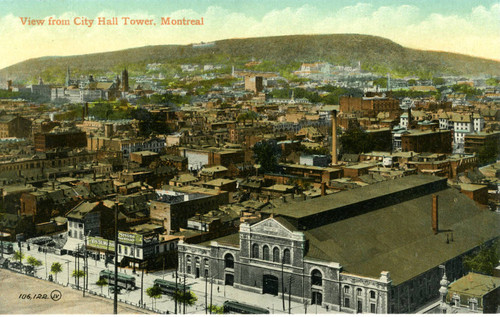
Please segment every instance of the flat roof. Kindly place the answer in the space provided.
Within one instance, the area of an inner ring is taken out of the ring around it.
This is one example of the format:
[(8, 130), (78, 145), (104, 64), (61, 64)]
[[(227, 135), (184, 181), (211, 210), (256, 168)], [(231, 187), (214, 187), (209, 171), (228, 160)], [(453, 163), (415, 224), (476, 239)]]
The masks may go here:
[(463, 295), (467, 295), (473, 297), (479, 298), (487, 294), (500, 287), (500, 278), (498, 277), (489, 276), (476, 273), (470, 273), (465, 276), (450, 284), (449, 287), (449, 293), (455, 292)]
[[(439, 203), (439, 228), (441, 232), (434, 234), (431, 223), (432, 194), (426, 195), (339, 221), (305, 231), (310, 247), (306, 257), (340, 263), (346, 272), (377, 278), (382, 271), (389, 271), (395, 286), (415, 277), (490, 240), (498, 237), (500, 232), (500, 215), (491, 212), (486, 208), (480, 208), (470, 199), (453, 188), (447, 188), (437, 192)], [(360, 192), (379, 185), (387, 186), (389, 181), (358, 189), (354, 189), (349, 192)], [(446, 242), (448, 233), (453, 233), (453, 241)], [(311, 204), (323, 198), (318, 198), (309, 202)], [(334, 197), (341, 194), (335, 194), (324, 198)], [(389, 187), (396, 186), (393, 182)]]
[(399, 179), (387, 181), (360, 188), (344, 191), (331, 195), (322, 197), (312, 200), (302, 201), (284, 206), (285, 207), (262, 211), (263, 213), (287, 216), (291, 218), (301, 218), (354, 204), (372, 199), (378, 197), (392, 194), (418, 186), (429, 185), (433, 183), (442, 181), (447, 178), (444, 178), (426, 175), (411, 175)]

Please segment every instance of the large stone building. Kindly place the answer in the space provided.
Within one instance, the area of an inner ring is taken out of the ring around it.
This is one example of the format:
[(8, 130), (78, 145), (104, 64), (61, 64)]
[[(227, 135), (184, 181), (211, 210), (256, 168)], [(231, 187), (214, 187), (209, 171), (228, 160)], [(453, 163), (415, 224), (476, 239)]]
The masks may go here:
[(31, 131), (31, 126), (32, 124), (31, 120), (19, 116), (9, 115), (2, 115), (0, 118), (0, 138), (7, 138), (11, 137), (20, 138), (25, 138), (30, 137)]
[(208, 276), (218, 283), (253, 292), (275, 295), (290, 294), (293, 301), (326, 306), (332, 310), (355, 313), (408, 313), (439, 297), (439, 284), (442, 274), (438, 266), (444, 265), (450, 279), (459, 278), (466, 273), (462, 264), (462, 258), (482, 245), (498, 238), (500, 226), (499, 215), (478, 207), (475, 203), (455, 189), (447, 187), (446, 179), (436, 177), (415, 175), (346, 191), (312, 200), (290, 203), (281, 207), (260, 212), (267, 218), (254, 224), (245, 223), (240, 226), (240, 233), (195, 245), (179, 243), (179, 270), (195, 278)]
[(54, 128), (51, 132), (39, 133), (34, 133), (34, 143), (36, 151), (43, 152), (51, 149), (62, 148), (85, 148), (87, 145), (87, 138), (86, 133), (80, 130), (74, 128), (70, 129)]

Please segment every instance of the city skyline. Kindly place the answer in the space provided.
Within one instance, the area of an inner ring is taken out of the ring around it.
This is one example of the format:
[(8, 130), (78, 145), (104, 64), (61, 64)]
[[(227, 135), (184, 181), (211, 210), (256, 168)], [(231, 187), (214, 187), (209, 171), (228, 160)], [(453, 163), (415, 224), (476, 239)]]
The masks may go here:
[[(0, 17), (0, 30), (9, 41), (9, 46), (0, 48), (0, 69), (28, 59), (46, 56), (67, 56), (119, 50), (150, 45), (186, 44), (227, 39), (299, 34), (357, 33), (384, 37), (406, 47), (418, 49), (451, 52), (498, 60), (500, 55), (499, 41), (500, 35), (500, 4), (496, 1), (441, 1), (436, 4), (429, 1), (423, 1), (416, 4), (406, 1), (337, 1), (333, 3), (318, 1), (311, 3), (300, 1), (289, 3), (282, 1), (254, 1), (244, 4), (234, 1), (207, 1), (170, 2), (166, 3), (156, 1), (139, 2), (135, 1), (90, 1), (83, 3), (72, 1), (19, 1), (0, 1), (0, 11), (4, 12)], [(130, 17), (134, 19), (152, 19), (157, 25), (132, 26), (128, 25), (101, 26), (75, 25), (73, 20), (78, 17), (96, 19), (100, 17)], [(71, 25), (61, 26), (53, 25), (33, 26), (23, 25), (21, 18), (46, 19), (50, 17), (71, 20)], [(161, 25), (161, 17), (170, 17), (174, 19), (204, 19), (204, 24), (183, 26)], [(26, 50), (26, 42), (35, 49)]]

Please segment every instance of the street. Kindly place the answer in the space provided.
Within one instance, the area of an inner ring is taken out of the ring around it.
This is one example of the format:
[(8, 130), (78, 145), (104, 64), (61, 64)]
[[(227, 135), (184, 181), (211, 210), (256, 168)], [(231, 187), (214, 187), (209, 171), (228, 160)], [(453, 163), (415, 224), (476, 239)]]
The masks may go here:
[[(272, 314), (283, 314), (289, 312), (288, 299), (285, 295), (285, 310), (283, 310), (283, 303), (281, 295), (275, 296), (267, 294), (258, 294), (245, 291), (229, 286), (214, 284), (210, 286), (210, 279), (207, 284), (204, 278), (185, 278), (186, 283), (196, 295), (197, 300), (193, 306), (186, 306), (185, 314), (205, 314), (205, 295), (207, 304), (222, 306), (225, 301), (232, 300), (267, 309)], [(159, 313), (175, 313), (175, 304), (173, 298), (164, 294), (158, 299), (152, 299), (146, 295), (146, 290), (153, 286), (155, 279), (164, 279), (175, 283), (175, 271), (169, 270), (150, 273), (144, 273), (143, 282), (143, 293), (141, 289), (141, 271), (137, 270), (135, 275), (130, 268), (119, 268), (119, 272), (135, 277), (136, 288), (132, 290), (122, 289), (118, 297), (119, 301), (141, 308), (141, 294), (143, 299), (143, 308)], [(62, 263), (62, 271), (57, 276), (53, 276), (53, 281), (63, 286), (67, 286), (80, 290), (83, 296), (83, 278), (78, 279), (71, 276), (74, 269), (84, 270), (84, 262), (82, 257), (76, 260), (74, 256), (40, 252), (37, 247), (31, 246), (29, 252), (25, 242), (21, 248), (25, 256), (22, 263), (26, 263), (27, 256), (32, 256), (44, 263), (35, 270), (35, 276), (47, 280), (50, 273), (52, 263), (57, 262)], [(109, 290), (107, 285), (102, 287), (96, 284), (100, 272), (105, 269), (114, 272), (114, 265), (110, 264), (106, 267), (103, 260), (95, 260), (88, 257), (88, 288), (85, 292), (112, 299), (114, 295)], [(338, 313), (317, 305), (307, 305), (291, 301), (291, 314), (318, 313)], [(179, 275), (178, 281), (180, 290), (183, 286), (184, 277)], [(184, 313), (184, 308), (179, 306), (177, 312), (179, 314)], [(15, 245), (15, 251), (19, 246)]]

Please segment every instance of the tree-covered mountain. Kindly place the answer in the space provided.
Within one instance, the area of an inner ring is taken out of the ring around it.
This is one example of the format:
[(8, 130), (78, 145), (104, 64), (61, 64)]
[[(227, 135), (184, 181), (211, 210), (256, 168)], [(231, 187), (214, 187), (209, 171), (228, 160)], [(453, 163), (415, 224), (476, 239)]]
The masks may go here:
[(297, 69), (302, 62), (311, 62), (322, 61), (342, 65), (356, 65), (360, 61), (363, 70), (384, 74), (389, 72), (394, 76), (410, 76), (428, 77), (447, 75), (476, 75), (483, 74), (493, 76), (500, 76), (500, 62), (453, 53), (419, 50), (406, 48), (385, 38), (373, 36), (353, 34), (333, 34), (329, 35), (298, 35), (222, 40), (211, 46), (171, 45), (148, 46), (117, 51), (73, 56), (55, 56), (30, 59), (0, 70), (0, 78), (5, 79), (10, 78), (16, 80), (32, 80), (41, 75), (45, 81), (61, 80), (68, 66), (78, 74), (103, 74), (110, 71), (118, 73), (124, 66), (133, 72), (142, 72), (149, 63), (161, 63), (164, 70), (175, 70), (178, 65), (185, 63), (201, 63), (222, 64), (229, 67), (233, 65), (240, 68), (248, 61), (255, 60), (263, 62), (256, 69), (273, 71), (290, 72)]

